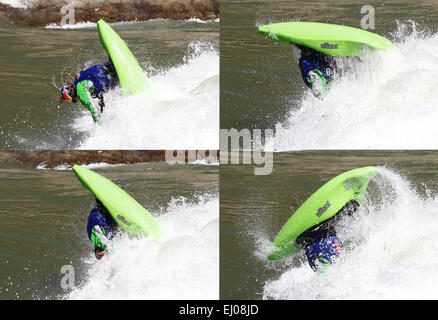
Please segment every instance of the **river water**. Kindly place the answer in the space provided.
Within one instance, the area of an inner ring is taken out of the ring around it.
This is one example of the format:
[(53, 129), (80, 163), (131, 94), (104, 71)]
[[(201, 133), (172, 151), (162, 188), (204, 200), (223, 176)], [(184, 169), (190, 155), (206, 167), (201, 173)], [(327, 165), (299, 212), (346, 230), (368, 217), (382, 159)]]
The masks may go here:
[(219, 21), (204, 22), (199, 20), (176, 21), (163, 19), (134, 23), (117, 23), (111, 25), (126, 42), (150, 80), (151, 86), (150, 95), (139, 95), (123, 98), (117, 88), (105, 95), (106, 106), (101, 124), (94, 124), (89, 112), (79, 104), (58, 103), (59, 89), (64, 83), (73, 81), (76, 72), (105, 60), (105, 52), (100, 43), (96, 24), (86, 23), (63, 27), (51, 26), (44, 28), (28, 28), (13, 26), (0, 26), (0, 54), (2, 67), (0, 73), (0, 148), (5, 149), (218, 149), (219, 104)]
[[(360, 27), (362, 3), (344, 0), (302, 1), (221, 1), (221, 22), (157, 20), (111, 25), (127, 43), (151, 81), (151, 94), (123, 98), (117, 88), (106, 95), (106, 108), (100, 125), (93, 124), (89, 112), (80, 105), (58, 104), (59, 86), (72, 79), (77, 71), (102, 61), (105, 57), (95, 24), (87, 23), (64, 27), (27, 28), (14, 26), (0, 26), (0, 149), (218, 149), (220, 128), (275, 129), (275, 135), (265, 141), (265, 150), (284, 151), (275, 153), (272, 174), (256, 176), (252, 165), (170, 164), (159, 162), (124, 165), (93, 164), (88, 167), (113, 181), (133, 196), (165, 227), (166, 235), (162, 243), (120, 236), (115, 243), (115, 252), (97, 262), (86, 234), (86, 219), (94, 199), (65, 164), (50, 170), (43, 164), (33, 167), (22, 165), (10, 158), (0, 163), (0, 210), (3, 221), (0, 225), (0, 299), (236, 299), (436, 299), (438, 286), (436, 248), (438, 241), (438, 151), (378, 151), (382, 149), (436, 149), (438, 145), (436, 74), (438, 70), (438, 5), (436, 1), (369, 1), (376, 14), (374, 31), (395, 43), (394, 50), (370, 53), (359, 61), (346, 61), (346, 76), (333, 84), (323, 100), (314, 97), (303, 83), (289, 47), (277, 45), (256, 32), (259, 25), (283, 21), (316, 21)], [(338, 234), (342, 239), (357, 238), (357, 245), (321, 276), (311, 271), (302, 252), (274, 263), (266, 258), (276, 234), (295, 210), (325, 182), (347, 170), (368, 165), (377, 166), (378, 174), (371, 181), (363, 204), (353, 218), (343, 221)], [(75, 274), (75, 288), (62, 289), (63, 266), (73, 266)], [(365, 152), (345, 149), (376, 149)]]
[[(275, 136), (267, 142), (266, 149), (279, 151), (313, 149), (435, 149), (438, 145), (436, 138), (438, 131), (435, 121), (438, 115), (436, 104), (438, 92), (435, 88), (436, 80), (434, 75), (438, 69), (438, 3), (434, 1), (369, 1), (365, 3), (354, 1), (286, 1), (245, 0), (241, 1), (221, 1), (221, 128), (275, 129)], [(304, 84), (297, 66), (293, 59), (290, 46), (278, 45), (259, 34), (256, 27), (266, 24), (287, 21), (312, 21), (346, 25), (359, 28), (363, 15), (360, 10), (364, 4), (373, 6), (375, 11), (375, 29), (371, 31), (387, 38), (395, 44), (395, 50), (372, 53), (363, 57), (361, 62), (354, 60), (344, 62), (348, 70), (340, 80), (334, 83), (326, 97), (322, 100), (315, 98)]]
[[(254, 167), (250, 165), (221, 165), (220, 186), (221, 236), (220, 242), (221, 273), (221, 299), (435, 299), (438, 293), (436, 244), (438, 240), (438, 171), (436, 167), (438, 152), (416, 151), (405, 152), (393, 151), (304, 151), (274, 154), (273, 172), (269, 175), (254, 175)], [(377, 166), (378, 173), (370, 182), (364, 202), (352, 219), (342, 221), (337, 233), (341, 241), (356, 239), (359, 244), (346, 254), (322, 276), (312, 271), (307, 262), (303, 252), (277, 261), (269, 261), (267, 257), (273, 240), (288, 219), (308, 197), (326, 182), (345, 171), (369, 165)]]
[[(219, 226), (218, 165), (170, 164), (162, 162), (127, 165), (94, 164), (89, 168), (110, 179), (130, 194), (154, 216), (164, 229), (164, 240), (158, 243), (146, 238), (133, 240), (123, 235), (114, 242), (114, 254), (106, 256), (101, 260), (96, 260), (86, 233), (87, 218), (94, 199), (90, 192), (83, 187), (69, 167), (60, 166), (55, 169), (39, 169), (0, 162), (0, 210), (2, 217), (0, 228), (0, 299), (218, 299), (219, 285)], [(61, 285), (65, 271), (61, 272), (63, 266), (74, 267), (75, 288), (64, 290)]]

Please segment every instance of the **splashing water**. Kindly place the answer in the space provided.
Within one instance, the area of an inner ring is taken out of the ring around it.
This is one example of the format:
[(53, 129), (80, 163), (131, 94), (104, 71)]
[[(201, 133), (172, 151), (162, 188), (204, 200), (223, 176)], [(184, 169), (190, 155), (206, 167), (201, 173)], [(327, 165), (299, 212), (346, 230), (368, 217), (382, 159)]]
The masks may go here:
[[(366, 199), (357, 213), (352, 217), (343, 221), (338, 231), (339, 239), (353, 239), (356, 244), (346, 251), (335, 264), (331, 265), (323, 275), (319, 275), (311, 270), (304, 258), (300, 266), (293, 268), (287, 267), (278, 279), (267, 281), (264, 287), (264, 299), (435, 299), (438, 293), (438, 276), (436, 272), (438, 261), (436, 253), (438, 246), (438, 196), (431, 196), (426, 189), (426, 196), (420, 196), (405, 178), (387, 168), (378, 168), (379, 174), (371, 181)], [(291, 257), (281, 263), (290, 264)]]
[(159, 217), (158, 221), (164, 229), (164, 237), (161, 241), (157, 242), (147, 238), (139, 239), (131, 239), (124, 237), (116, 240), (114, 244), (114, 252), (98, 262), (94, 257), (88, 257), (85, 262), (88, 266), (87, 279), (81, 286), (68, 294), (64, 299), (218, 299), (219, 291), (219, 200), (217, 195), (206, 194), (199, 197), (199, 202), (195, 204), (189, 202), (184, 198), (174, 199)]
[(323, 100), (316, 98), (308, 89), (302, 96), (299, 108), (293, 106), (286, 120), (276, 125), (276, 133), (273, 139), (265, 145), (277, 151), (307, 149), (424, 149), (437, 147), (438, 128), (435, 123), (438, 116), (438, 110), (435, 102), (438, 98), (438, 92), (435, 87), (438, 68), (438, 34), (420, 30), (413, 21), (409, 24), (398, 23), (398, 30), (390, 36), (396, 48), (390, 50), (371, 52), (362, 57), (360, 62), (356, 59), (342, 61), (344, 72), (342, 78), (332, 84), (328, 93)]
[(151, 93), (125, 97), (121, 97), (120, 90), (116, 89), (106, 95), (105, 100), (106, 107), (99, 125), (94, 124), (88, 111), (84, 109), (73, 125), (75, 130), (86, 134), (86, 138), (80, 144), (79, 149), (205, 149), (218, 149), (219, 137), (219, 56), (217, 52), (211, 45), (200, 42), (192, 42), (189, 47), (188, 53), (182, 64), (165, 71), (160, 71), (150, 77)]
[(15, 8), (22, 8), (26, 9), (28, 8), (32, 5), (32, 1), (28, 0), (1, 0), (0, 3), (2, 3), (8, 5)]

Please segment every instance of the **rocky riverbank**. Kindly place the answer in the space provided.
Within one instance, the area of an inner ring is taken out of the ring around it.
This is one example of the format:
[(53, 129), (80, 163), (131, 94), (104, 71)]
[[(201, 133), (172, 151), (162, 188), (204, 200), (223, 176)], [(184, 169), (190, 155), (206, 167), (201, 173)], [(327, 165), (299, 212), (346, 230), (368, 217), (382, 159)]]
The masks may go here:
[(184, 20), (192, 18), (203, 20), (219, 19), (219, 0), (68, 0), (61, 1), (57, 0), (16, 0), (19, 6), (0, 3), (0, 23), (6, 23), (32, 27), (43, 27), (51, 24), (62, 25), (66, 23), (70, 24), (84, 22), (97, 22), (100, 18), (107, 22), (130, 21), (142, 21), (161, 18), (166, 19)]
[[(145, 162), (159, 162), (169, 160), (169, 155), (166, 159), (166, 151), (160, 150), (88, 150), (84, 151), (70, 150), (15, 150), (9, 151), (5, 150), (0, 152), (0, 164), (12, 166), (21, 166), (35, 168), (38, 166), (46, 168), (55, 168), (61, 166), (71, 167), (75, 164), (79, 165), (83, 165), (99, 163), (116, 164), (129, 164)], [(195, 157), (199, 160), (204, 160), (209, 163), (218, 161), (218, 152), (214, 151), (209, 153), (201, 151), (194, 153), (196, 151), (185, 151), (182, 157), (184, 162), (189, 163), (195, 161), (191, 157)], [(171, 158), (180, 160), (175, 150), (170, 156)]]

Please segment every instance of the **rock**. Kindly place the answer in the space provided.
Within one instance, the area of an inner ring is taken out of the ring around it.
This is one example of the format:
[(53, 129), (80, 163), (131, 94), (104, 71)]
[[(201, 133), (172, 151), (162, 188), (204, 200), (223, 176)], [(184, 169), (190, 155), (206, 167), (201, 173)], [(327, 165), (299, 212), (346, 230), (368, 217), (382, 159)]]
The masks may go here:
[(185, 20), (191, 18), (197, 18), (203, 20), (215, 19), (219, 17), (219, 0), (105, 0), (78, 0), (74, 1), (44, 0), (36, 0), (31, 3), (31, 7), (27, 8), (15, 8), (4, 4), (0, 4), (0, 22), (6, 18), (12, 23), (22, 26), (43, 27), (52, 24), (60, 25), (67, 21), (66, 17), (70, 14), (74, 17), (75, 23), (84, 22), (97, 22), (100, 18), (107, 22), (128, 21), (142, 21), (160, 18), (166, 19)]

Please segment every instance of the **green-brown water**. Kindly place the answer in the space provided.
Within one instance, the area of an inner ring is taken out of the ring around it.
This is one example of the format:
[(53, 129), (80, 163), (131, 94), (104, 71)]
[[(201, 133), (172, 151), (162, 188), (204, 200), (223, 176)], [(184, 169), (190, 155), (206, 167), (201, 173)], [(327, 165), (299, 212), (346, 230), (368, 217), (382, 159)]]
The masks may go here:
[[(157, 266), (160, 262), (152, 243), (146, 242), (145, 247), (135, 248), (139, 243), (127, 240), (128, 245), (119, 249), (117, 254), (127, 254), (124, 260), (128, 267), (121, 267), (120, 257), (99, 261), (95, 260), (86, 230), (87, 218), (94, 199), (90, 192), (81, 185), (71, 170), (44, 170), (0, 164), (0, 213), (2, 220), (0, 228), (0, 299), (55, 299), (65, 297), (82, 298), (88, 294), (94, 299), (117, 297), (122, 298), (139, 298), (151, 295), (159, 298), (160, 294), (151, 289), (153, 281), (164, 282), (172, 280), (163, 267), (155, 267), (162, 271), (144, 265), (145, 261), (154, 261)], [(108, 178), (125, 190), (157, 218), (162, 226), (172, 229), (173, 224), (178, 224), (179, 230), (170, 235), (163, 245), (163, 253), (172, 248), (172, 236), (185, 236), (185, 241), (196, 236), (198, 246), (210, 245), (211, 237), (217, 240), (218, 230), (204, 231), (204, 239), (201, 227), (208, 223), (213, 225), (218, 218), (218, 166), (196, 165), (174, 165), (163, 163), (145, 163), (132, 165), (108, 166), (91, 169)], [(188, 279), (192, 270), (184, 272), (183, 280), (173, 276), (174, 292), (168, 292), (169, 296), (184, 297), (202, 292), (209, 298), (217, 296), (218, 285), (189, 292), (179, 291), (178, 282), (187, 281), (186, 288), (195, 285), (197, 279)], [(62, 276), (60, 270), (63, 265), (74, 265), (77, 290), (72, 292), (63, 290), (60, 285)], [(218, 263), (217, 248), (211, 247), (206, 252), (214, 257), (203, 264), (211, 274), (211, 281), (218, 282), (217, 273)], [(153, 275), (153, 279), (144, 280), (141, 276), (135, 278), (139, 288), (130, 282), (137, 270), (128, 271), (129, 266), (148, 269), (148, 275)], [(103, 289), (99, 292), (81, 288), (86, 285)], [(204, 271), (200, 264), (196, 271), (201, 279)], [(176, 249), (189, 256), (184, 247), (179, 247), (174, 243)], [(173, 258), (176, 263), (180, 257), (174, 254)], [(190, 259), (195, 262), (203, 256)], [(190, 265), (190, 262), (181, 262), (181, 265)], [(108, 274), (108, 264), (112, 271)], [(129, 287), (124, 291), (124, 284)], [(112, 285), (118, 288), (114, 291)]]

